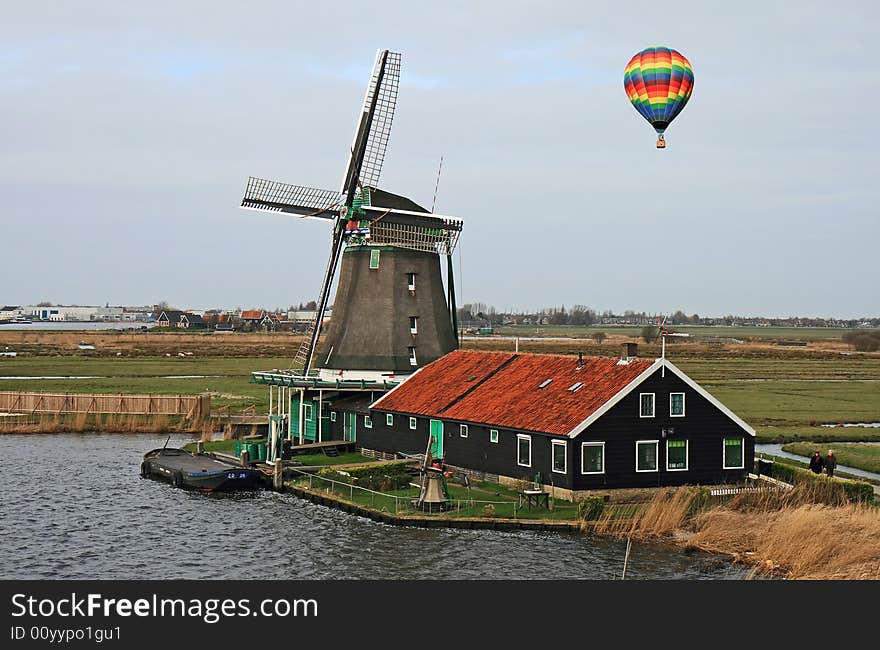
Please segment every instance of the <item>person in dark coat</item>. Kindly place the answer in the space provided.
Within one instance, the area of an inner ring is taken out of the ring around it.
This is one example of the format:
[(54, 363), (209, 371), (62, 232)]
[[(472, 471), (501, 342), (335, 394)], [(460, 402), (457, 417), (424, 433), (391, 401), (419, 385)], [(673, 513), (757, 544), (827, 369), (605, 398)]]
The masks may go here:
[(825, 463), (823, 459), (818, 450), (816, 450), (813, 455), (810, 459), (809, 465), (809, 469), (816, 474), (821, 474)]
[(827, 476), (832, 477), (837, 464), (836, 459), (833, 453), (833, 450), (828, 450), (827, 456), (824, 460), (825, 469)]

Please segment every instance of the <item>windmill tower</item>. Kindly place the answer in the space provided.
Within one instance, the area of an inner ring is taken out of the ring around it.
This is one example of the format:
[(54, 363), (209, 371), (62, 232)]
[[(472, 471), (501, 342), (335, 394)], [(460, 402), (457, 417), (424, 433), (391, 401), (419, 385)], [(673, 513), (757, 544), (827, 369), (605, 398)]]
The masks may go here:
[[(458, 347), (452, 257), (462, 226), (462, 219), (434, 214), (413, 201), (378, 187), (398, 94), (401, 55), (387, 50), (378, 50), (339, 191), (325, 190), (250, 177), (242, 203), (243, 208), (292, 214), (303, 218), (322, 219), (332, 224), (329, 255), (317, 303), (317, 313), (288, 373), (301, 378), (330, 379), (334, 377), (369, 379), (406, 375)], [(329, 327), (325, 334), (321, 328), (338, 268), (338, 286)], [(444, 290), (441, 268), (441, 258), (446, 257), (448, 288)]]

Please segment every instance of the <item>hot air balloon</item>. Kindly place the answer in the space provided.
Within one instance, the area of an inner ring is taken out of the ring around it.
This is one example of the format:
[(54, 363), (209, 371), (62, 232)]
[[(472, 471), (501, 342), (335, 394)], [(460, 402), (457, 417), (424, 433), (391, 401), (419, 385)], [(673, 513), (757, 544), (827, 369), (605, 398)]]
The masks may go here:
[(694, 81), (693, 70), (689, 61), (676, 50), (660, 46), (647, 48), (634, 55), (625, 68), (624, 85), (626, 93), (634, 107), (654, 128), (658, 134), (657, 148), (665, 148), (665, 130), (686, 105), (692, 93)]

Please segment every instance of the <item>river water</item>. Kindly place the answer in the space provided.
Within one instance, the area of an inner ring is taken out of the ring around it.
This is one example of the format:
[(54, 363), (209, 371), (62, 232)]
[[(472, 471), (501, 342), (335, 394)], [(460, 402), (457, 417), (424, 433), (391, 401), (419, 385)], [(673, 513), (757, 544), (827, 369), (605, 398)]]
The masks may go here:
[[(269, 491), (234, 495), (207, 495), (185, 491), (138, 476), (143, 453), (164, 444), (166, 436), (139, 434), (30, 434), (0, 436), (0, 532), (0, 579), (161, 579), (184, 578), (235, 579), (459, 579), (477, 578), (550, 579), (612, 579), (620, 576), (625, 552), (625, 543), (579, 534), (403, 528), (385, 525)], [(747, 571), (722, 559), (700, 553), (687, 554), (660, 546), (634, 544), (627, 565), (627, 579), (743, 579)], [(187, 436), (173, 435), (168, 446), (179, 446), (190, 440)]]

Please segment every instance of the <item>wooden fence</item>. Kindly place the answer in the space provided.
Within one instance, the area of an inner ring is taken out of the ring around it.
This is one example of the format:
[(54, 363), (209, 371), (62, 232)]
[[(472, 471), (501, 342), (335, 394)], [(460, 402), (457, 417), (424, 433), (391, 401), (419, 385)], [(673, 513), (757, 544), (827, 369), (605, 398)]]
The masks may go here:
[(0, 393), (0, 412), (33, 414), (44, 413), (59, 414), (74, 413), (150, 415), (163, 415), (182, 416), (188, 419), (199, 420), (208, 418), (211, 413), (211, 400), (210, 395), (183, 396), (151, 395), (40, 393), (10, 391)]

